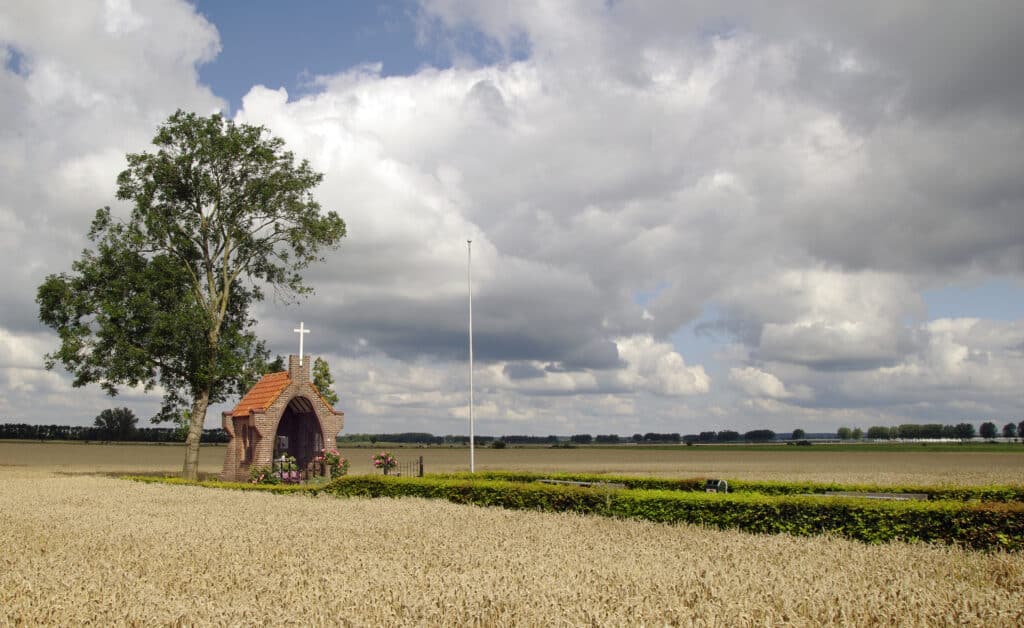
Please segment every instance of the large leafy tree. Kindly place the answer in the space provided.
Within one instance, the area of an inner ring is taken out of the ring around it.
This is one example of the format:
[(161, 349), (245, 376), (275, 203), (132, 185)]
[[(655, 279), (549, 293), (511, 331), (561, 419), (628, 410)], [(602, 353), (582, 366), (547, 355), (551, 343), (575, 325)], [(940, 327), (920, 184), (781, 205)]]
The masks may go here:
[(991, 439), (996, 437), (998, 433), (997, 428), (994, 422), (988, 421), (982, 423), (979, 430), (980, 436), (987, 439)]
[(217, 114), (206, 117), (179, 111), (161, 125), (153, 141), (156, 151), (127, 155), (128, 167), (117, 178), (117, 198), (133, 204), (129, 218), (119, 221), (107, 207), (97, 211), (89, 233), (94, 248), (85, 250), (68, 273), (48, 276), (36, 295), (42, 321), (59, 332), (60, 348), (46, 356), (48, 369), (59, 363), (74, 374), (74, 386), (97, 383), (113, 396), (120, 386), (162, 387), (164, 403), (156, 420), (189, 417), (183, 477), (197, 476), (199, 444), (208, 405), (241, 393), (265, 370), (268, 354), (263, 343), (255, 336), (249, 311), (269, 287), (285, 302), (310, 291), (300, 273), (345, 236), (345, 223), (334, 211), (323, 212), (311, 193), (323, 178), (304, 160), (298, 162), (281, 139), (270, 136), (264, 127), (234, 123)]
[(101, 432), (104, 438), (121, 441), (126, 440), (135, 432), (138, 419), (132, 410), (127, 407), (104, 409), (94, 420), (94, 424)]

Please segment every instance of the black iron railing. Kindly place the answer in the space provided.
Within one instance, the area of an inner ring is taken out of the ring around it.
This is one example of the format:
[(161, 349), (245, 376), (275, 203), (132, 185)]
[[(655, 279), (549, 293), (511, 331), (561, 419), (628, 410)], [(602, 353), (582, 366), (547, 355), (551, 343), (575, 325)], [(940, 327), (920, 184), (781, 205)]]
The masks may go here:
[(423, 477), (424, 473), (424, 469), (423, 456), (418, 456), (418, 458), (410, 461), (397, 461), (396, 466), (390, 469), (384, 469), (382, 474), (387, 475), (405, 477)]

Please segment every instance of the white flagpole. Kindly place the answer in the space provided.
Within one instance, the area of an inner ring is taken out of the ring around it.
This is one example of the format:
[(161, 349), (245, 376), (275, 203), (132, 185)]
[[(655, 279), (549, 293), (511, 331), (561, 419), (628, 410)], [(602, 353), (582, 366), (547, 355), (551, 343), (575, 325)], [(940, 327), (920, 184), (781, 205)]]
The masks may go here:
[(467, 277), (469, 300), (469, 397), (470, 423), (470, 472), (475, 473), (475, 442), (473, 387), (473, 335), (472, 312), (472, 289), (471, 266), (471, 240), (467, 240)]

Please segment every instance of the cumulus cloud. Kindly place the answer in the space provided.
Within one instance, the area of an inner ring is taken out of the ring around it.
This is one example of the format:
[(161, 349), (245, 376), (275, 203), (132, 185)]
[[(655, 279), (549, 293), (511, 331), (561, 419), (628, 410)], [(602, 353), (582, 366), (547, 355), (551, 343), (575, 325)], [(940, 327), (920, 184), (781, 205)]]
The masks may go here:
[(745, 394), (755, 397), (765, 397), (783, 399), (792, 396), (781, 381), (775, 375), (753, 367), (730, 368), (729, 377), (730, 382), (739, 387)]
[[(39, 330), (34, 291), (47, 274), (68, 270), (73, 257), (85, 246), (85, 235), (95, 209), (112, 203), (115, 177), (124, 166), (124, 153), (144, 149), (158, 124), (178, 107), (205, 112), (218, 110), (223, 104), (207, 87), (197, 83), (196, 64), (212, 59), (219, 47), (216, 30), (185, 4), (169, 2), (72, 2), (6, 3), (0, 10), (0, 49), (4, 62), (0, 72), (0, 113), (5, 121), (0, 130), (0, 240), (11, 263), (5, 272), (0, 297), (0, 374), (6, 382), (0, 391), (0, 407), (6, 416), (39, 423), (90, 422), (100, 409), (113, 403), (95, 389), (72, 390), (63, 374), (42, 372), (43, 354), (56, 346), (56, 338)], [(141, 415), (157, 407), (151, 396), (140, 394), (131, 397)]]
[[(310, 349), (331, 359), (352, 429), (464, 432), (467, 332), (466, 240), (473, 240), (474, 332), (482, 415), (493, 427), (534, 433), (664, 431), (774, 426), (787, 412), (827, 428), (856, 421), (954, 420), (968, 403), (998, 414), (1019, 405), (1009, 384), (1021, 365), (1020, 323), (974, 319), (928, 320), (922, 293), (937, 286), (1024, 274), (1024, 189), (1020, 184), (1024, 82), (1016, 68), (1024, 13), (1008, 5), (825, 7), (802, 3), (544, 2), (489, 3), (426, 0), (418, 13), (422, 44), (450, 49), (452, 66), (385, 78), (374, 63), (315, 78), (319, 91), (299, 97), (255, 85), (243, 99), (238, 121), (265, 125), (326, 175), (317, 198), (346, 219), (350, 234), (339, 250), (306, 274), (318, 293), (295, 310), (268, 301), (257, 310), (261, 333), (279, 353), (289, 352), (296, 318), (311, 327)], [(0, 9), (0, 39), (6, 60), (0, 78), (0, 112), (8, 121), (0, 135), (0, 239), (23, 264), (4, 279), (2, 328), (13, 337), (40, 333), (31, 297), (43, 275), (68, 268), (95, 207), (109, 202), (124, 152), (142, 149), (158, 123), (177, 107), (207, 112), (223, 105), (196, 77), (195, 67), (218, 53), (217, 31), (184, 2), (121, 2), (50, 6), (34, 3)], [(691, 327), (716, 348), (693, 355), (677, 334)]]
[(645, 390), (667, 396), (689, 395), (708, 392), (711, 382), (703, 367), (699, 365), (688, 367), (680, 354), (674, 350), (670, 344), (656, 342), (650, 335), (618, 339), (617, 343), (620, 353), (626, 362), (626, 367), (620, 371), (617, 380), (629, 390)]

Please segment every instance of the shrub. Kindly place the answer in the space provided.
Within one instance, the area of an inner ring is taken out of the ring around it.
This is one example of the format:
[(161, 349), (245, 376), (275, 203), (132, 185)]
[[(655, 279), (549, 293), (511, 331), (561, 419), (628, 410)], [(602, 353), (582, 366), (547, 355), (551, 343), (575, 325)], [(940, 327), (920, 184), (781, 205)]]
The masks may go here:
[[(766, 534), (816, 535), (825, 532), (870, 543), (898, 540), (956, 544), (975, 549), (1024, 550), (1024, 503), (990, 503), (943, 501), (901, 502), (744, 492), (709, 494), (697, 491), (593, 488), (544, 484), (522, 480), (536, 474), (502, 474), (519, 480), (487, 479), (483, 473), (472, 476), (435, 476), (424, 478), (404, 478), (373, 476), (346, 476), (318, 486), (244, 484), (211, 481), (197, 482), (174, 478), (136, 477), (132, 480), (291, 494), (380, 497), (418, 497), (447, 500), (456, 503), (558, 512), (564, 511), (674, 523), (687, 523)], [(657, 482), (658, 478), (630, 478), (634, 483)], [(775, 487), (791, 489), (795, 486), (779, 483)], [(692, 480), (674, 480), (679, 483), (696, 483)], [(610, 482), (612, 477), (596, 476)]]
[(262, 484), (275, 485), (280, 483), (280, 478), (276, 472), (274, 472), (272, 468), (268, 466), (258, 467), (254, 466), (250, 469), (249, 480), (251, 484)]
[[(831, 492), (864, 492), (919, 493), (927, 494), (931, 500), (1010, 502), (1024, 502), (1024, 485), (956, 486), (884, 486), (868, 484), (855, 484), (729, 480), (730, 492), (751, 493), (761, 493), (769, 495), (795, 495)], [(588, 482), (620, 483), (631, 489), (643, 489), (681, 491), (702, 491), (706, 478), (687, 478), (683, 479), (593, 474), (567, 473), (543, 474), (534, 472), (486, 471), (473, 474), (445, 474), (432, 476), (456, 479), (486, 479), (516, 482), (534, 482), (543, 478)]]
[(941, 502), (894, 502), (847, 498), (825, 498), (793, 495), (727, 494), (649, 490), (615, 490), (492, 480), (444, 478), (389, 478), (369, 476), (340, 478), (322, 489), (328, 494), (379, 497), (411, 496), (446, 500), (462, 504), (548, 511), (564, 511), (649, 520), (664, 523), (692, 523), (755, 533), (812, 535), (829, 532), (852, 539), (872, 543), (896, 540), (951, 543), (977, 549), (1024, 550), (1024, 504), (992, 504)]

